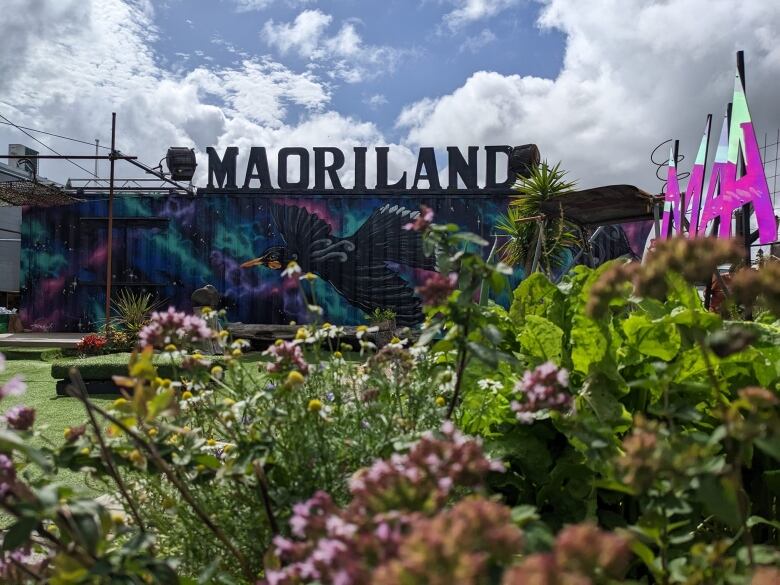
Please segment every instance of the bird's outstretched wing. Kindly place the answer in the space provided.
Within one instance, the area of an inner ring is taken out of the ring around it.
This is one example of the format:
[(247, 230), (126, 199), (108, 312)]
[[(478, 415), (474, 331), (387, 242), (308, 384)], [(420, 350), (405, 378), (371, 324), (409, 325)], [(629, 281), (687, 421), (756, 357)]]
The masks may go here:
[(404, 229), (406, 225), (413, 222), (420, 213), (398, 205), (385, 204), (381, 207), (377, 208), (350, 239), (356, 246), (359, 255), (372, 262), (383, 260), (426, 270), (435, 270), (436, 266), (435, 258), (424, 256), (422, 238), (419, 232)]
[(289, 205), (272, 205), (271, 210), (271, 215), (289, 251), (298, 257), (298, 262), (308, 269), (311, 256), (318, 248), (322, 248), (324, 243), (332, 239), (330, 226), (315, 214), (309, 213), (305, 208)]
[(367, 313), (371, 313), (376, 309), (391, 309), (396, 315), (397, 324), (403, 326), (411, 326), (421, 322), (423, 318), (420, 299), (414, 295), (412, 286), (398, 274), (390, 269), (383, 262), (369, 265), (339, 264), (331, 264), (324, 277), (351, 303)]

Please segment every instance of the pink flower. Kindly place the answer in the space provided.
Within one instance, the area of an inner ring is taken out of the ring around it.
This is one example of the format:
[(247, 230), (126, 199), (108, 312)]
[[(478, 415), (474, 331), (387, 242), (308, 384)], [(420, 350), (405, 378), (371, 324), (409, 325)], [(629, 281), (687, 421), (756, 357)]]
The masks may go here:
[(308, 373), (309, 366), (304, 357), (303, 351), (299, 345), (289, 341), (280, 341), (269, 347), (264, 353), (275, 360), (267, 365), (267, 371), (273, 373), (281, 373), (294, 368), (304, 375)]
[(415, 217), (415, 215), (410, 216), (416, 221), (408, 223), (403, 227), (406, 230), (421, 232), (426, 230), (431, 224), (433, 222), (434, 214), (433, 210), (429, 207), (422, 204), (420, 210)]
[(0, 387), (0, 399), (9, 396), (18, 396), (23, 394), (26, 390), (26, 384), (20, 374), (13, 377)]
[(6, 413), (4, 417), (9, 427), (22, 431), (27, 430), (34, 424), (36, 413), (35, 409), (22, 405), (12, 406)]
[(520, 381), (516, 383), (515, 390), (523, 401), (516, 400), (511, 403), (511, 407), (520, 422), (530, 425), (535, 419), (536, 413), (543, 410), (555, 410), (562, 411), (567, 409), (571, 406), (572, 398), (568, 391), (569, 377), (568, 371), (555, 365), (551, 362), (547, 362), (540, 365), (532, 371), (526, 371)]
[(0, 500), (12, 489), (16, 482), (16, 471), (12, 460), (6, 454), (0, 454)]
[(420, 296), (425, 305), (439, 305), (445, 302), (449, 296), (457, 288), (458, 274), (453, 272), (446, 276), (440, 273), (435, 273), (428, 278), (422, 286), (416, 288), (416, 291)]
[(166, 312), (155, 312), (151, 315), (150, 322), (139, 332), (139, 342), (142, 347), (149, 345), (161, 349), (170, 344), (174, 345), (178, 348), (186, 347), (213, 338), (213, 332), (201, 317), (176, 311), (172, 306)]

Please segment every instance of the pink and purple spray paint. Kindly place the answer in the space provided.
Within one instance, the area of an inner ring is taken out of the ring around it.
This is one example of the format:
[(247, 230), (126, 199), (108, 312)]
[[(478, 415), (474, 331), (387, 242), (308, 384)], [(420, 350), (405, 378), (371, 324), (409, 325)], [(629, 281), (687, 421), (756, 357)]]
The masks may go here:
[[(711, 117), (708, 118), (686, 191), (680, 191), (674, 154), (670, 152), (661, 234), (661, 238), (686, 234), (690, 237), (701, 237), (709, 234), (724, 238), (732, 237), (733, 212), (750, 203), (754, 211), (760, 245), (776, 241), (778, 228), (770, 193), (744, 90), (744, 82), (738, 67), (736, 75), (730, 122), (725, 116), (711, 172), (709, 184), (704, 198), (704, 178), (711, 121)], [(740, 152), (745, 170), (742, 176), (737, 176)], [(683, 218), (690, 213), (690, 226), (685, 230)]]

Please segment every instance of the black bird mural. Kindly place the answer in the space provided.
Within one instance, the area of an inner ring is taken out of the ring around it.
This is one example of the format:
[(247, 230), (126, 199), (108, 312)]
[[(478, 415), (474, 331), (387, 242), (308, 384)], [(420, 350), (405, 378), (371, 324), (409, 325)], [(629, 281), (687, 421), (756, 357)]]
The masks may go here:
[(331, 284), (348, 302), (370, 314), (376, 309), (390, 309), (396, 313), (396, 322), (400, 325), (411, 326), (422, 321), (421, 304), (411, 285), (389, 267), (388, 262), (426, 270), (435, 270), (435, 259), (423, 255), (422, 240), (420, 233), (404, 229), (405, 225), (413, 221), (420, 213), (397, 205), (387, 204), (375, 210), (353, 235), (343, 238), (333, 236), (329, 225), (315, 214), (296, 206), (273, 205), (270, 212), (285, 244), (267, 248), (260, 257), (244, 262), (240, 267), (264, 266), (274, 270), (283, 270), (292, 260), (299, 264), (303, 272), (312, 272)]

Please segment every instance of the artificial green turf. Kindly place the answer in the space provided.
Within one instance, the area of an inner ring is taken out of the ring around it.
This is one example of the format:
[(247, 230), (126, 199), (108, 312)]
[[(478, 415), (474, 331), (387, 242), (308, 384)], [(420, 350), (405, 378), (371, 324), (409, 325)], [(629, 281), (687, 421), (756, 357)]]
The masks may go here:
[[(113, 353), (104, 355), (79, 358), (67, 358), (55, 360), (51, 365), (50, 376), (56, 380), (69, 379), (69, 370), (73, 367), (78, 368), (83, 380), (110, 380), (114, 375), (124, 376), (128, 375), (128, 365), (131, 353)], [(158, 374), (162, 377), (173, 377), (174, 371), (170, 354), (155, 354), (152, 361), (158, 370)], [(223, 360), (222, 356), (208, 356), (213, 362), (218, 363)], [(174, 358), (174, 364), (181, 364), (181, 358)]]
[(26, 347), (4, 346), (0, 350), (7, 360), (31, 360), (52, 361), (59, 358), (62, 358), (64, 354), (62, 348), (46, 348)]
[[(14, 375), (19, 374), (25, 379), (27, 390), (23, 396), (3, 398), (0, 404), (0, 413), (17, 404), (24, 404), (36, 409), (36, 418), (35, 427), (40, 431), (42, 436), (33, 440), (34, 445), (41, 446), (48, 441), (56, 445), (61, 444), (65, 428), (85, 423), (87, 418), (83, 405), (76, 399), (68, 397), (57, 397), (55, 391), (55, 381), (50, 374), (51, 363), (34, 360), (16, 360), (6, 362), (6, 369), (0, 376), (0, 381), (4, 382)], [(85, 487), (85, 474), (61, 470), (58, 475), (58, 481), (81, 488)], [(114, 400), (116, 396), (101, 396), (91, 395), (90, 399), (99, 405)]]

